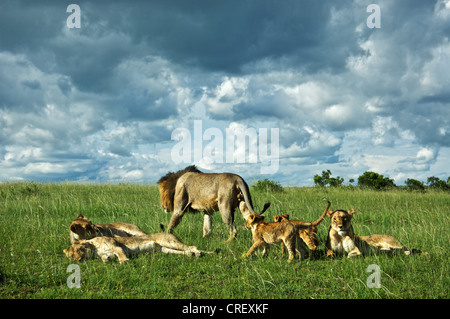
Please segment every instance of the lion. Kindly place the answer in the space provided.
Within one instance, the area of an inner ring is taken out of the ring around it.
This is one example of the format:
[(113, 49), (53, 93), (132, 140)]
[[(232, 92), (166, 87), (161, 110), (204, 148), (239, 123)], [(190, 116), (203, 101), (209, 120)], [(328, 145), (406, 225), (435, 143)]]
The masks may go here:
[[(396, 238), (390, 235), (371, 234), (373, 235), (361, 236), (356, 236), (357, 246), (372, 247), (378, 249), (376, 250), (384, 251), (403, 250), (405, 255), (409, 255), (414, 251), (411, 251), (407, 248)], [(367, 250), (363, 250), (364, 253)]]
[[(200, 256), (199, 253), (188, 250), (180, 250), (168, 248), (161, 245), (150, 236), (144, 235), (146, 236), (124, 237), (97, 237), (87, 240), (75, 241), (69, 248), (63, 250), (67, 257), (77, 262), (92, 259), (99, 258), (105, 263), (116, 258), (118, 259), (121, 264), (128, 261), (128, 257), (141, 253), (150, 252), (158, 252), (176, 254), (181, 254), (191, 256)], [(164, 243), (170, 247), (170, 243)]]
[(253, 244), (247, 252), (242, 255), (243, 259), (249, 256), (259, 248), (263, 246), (263, 252), (262, 256), (264, 257), (268, 251), (271, 244), (279, 243), (282, 241), (287, 248), (289, 253), (288, 263), (293, 260), (295, 256), (296, 241), (297, 233), (295, 226), (287, 221), (269, 223), (264, 221), (265, 215), (250, 214), (245, 225), (247, 229), (251, 229), (252, 233)]
[(350, 258), (354, 256), (361, 256), (362, 254), (366, 254), (372, 251), (386, 251), (403, 250), (405, 255), (410, 255), (411, 251), (401, 244), (399, 240), (392, 236), (388, 235), (379, 235), (359, 236), (355, 235), (351, 220), (356, 210), (352, 209), (348, 211), (342, 210), (331, 211), (333, 210), (328, 210), (328, 216), (330, 216), (331, 224), (329, 227), (326, 244), (327, 252), (327, 257), (332, 257), (338, 254), (343, 254), (347, 253), (347, 258)]
[(201, 171), (197, 169), (195, 165), (191, 165), (182, 170), (180, 170), (174, 173), (172, 172), (167, 173), (165, 176), (161, 177), (158, 183), (160, 194), (160, 200), (162, 208), (164, 209), (166, 213), (174, 211), (174, 202), (175, 190), (178, 179), (181, 176), (185, 173), (189, 172), (202, 173)]
[[(98, 224), (94, 224), (83, 215), (81, 213), (69, 227), (71, 244), (73, 244), (82, 240), (89, 240), (98, 237), (112, 237), (116, 238), (123, 237), (144, 237), (154, 242), (164, 248), (187, 252), (199, 256), (209, 252), (199, 250), (196, 246), (188, 246), (183, 243), (173, 234), (162, 232), (161, 233), (147, 234), (134, 224), (120, 222), (100, 225)], [(163, 231), (163, 225), (160, 225)], [(217, 248), (215, 252), (219, 252)]]
[(91, 239), (95, 237), (113, 237), (117, 236), (122, 237), (126, 237), (139, 236), (146, 235), (146, 233), (136, 225), (121, 222), (105, 224), (94, 224), (89, 220), (82, 214), (79, 214), (69, 227), (70, 240), (72, 244), (76, 241)]
[(161, 205), (166, 212), (173, 211), (168, 227), (167, 231), (171, 233), (177, 226), (180, 222), (183, 216), (187, 211), (196, 212), (203, 212), (204, 216), (203, 233), (204, 238), (210, 235), (212, 224), (212, 214), (217, 211), (220, 211), (222, 219), (229, 231), (229, 237), (227, 243), (236, 238), (237, 232), (234, 220), (234, 214), (235, 210), (238, 205), (238, 194), (242, 195), (251, 213), (256, 214), (254, 211), (252, 201), (247, 183), (238, 175), (230, 173), (204, 173), (200, 171), (193, 165), (175, 173), (169, 173), (158, 181), (160, 193)]
[[(311, 254), (314, 254), (319, 244), (319, 241), (317, 237), (318, 230), (318, 226), (324, 219), (327, 214), (329, 208), (331, 204), (328, 200), (328, 204), (323, 214), (316, 221), (312, 222), (310, 227), (305, 229), (306, 228), (299, 228), (298, 231), (299, 238), (297, 238), (297, 250), (300, 252), (305, 251), (304, 244), (309, 248)], [(289, 221), (295, 225), (304, 225), (305, 222), (296, 220), (289, 220), (289, 214), (284, 214), (282, 215), (277, 215), (273, 218), (275, 222), (280, 222), (284, 220)], [(284, 252), (285, 248), (284, 244), (281, 242), (282, 252)]]
[[(241, 193), (237, 196), (239, 204), (239, 209), (242, 215), (246, 221), (251, 214), (251, 212), (247, 206), (244, 199), (242, 194)], [(263, 209), (258, 213), (256, 214), (261, 215), (270, 207), (271, 203), (270, 202), (266, 202), (268, 203), (265, 203)]]
[[(302, 228), (298, 230), (297, 245), (297, 251), (302, 254), (307, 253), (305, 249), (304, 244), (306, 244), (310, 250), (312, 252), (316, 250), (318, 245), (318, 241), (316, 237), (318, 226), (312, 226), (308, 228)], [(299, 222), (296, 220), (289, 221), (289, 214), (285, 214), (281, 215), (274, 215), (274, 222), (280, 222), (284, 221), (291, 222), (295, 225), (295, 222)], [(281, 250), (283, 254), (286, 248), (283, 242), (281, 243)]]
[[(247, 253), (243, 254), (242, 257), (244, 258), (252, 254), (258, 248), (263, 247), (263, 256), (265, 256), (269, 249), (270, 245), (282, 242), (287, 248), (289, 255), (288, 261), (290, 262), (294, 259), (296, 252), (296, 248), (298, 248), (300, 255), (300, 260), (304, 260), (305, 250), (301, 245), (297, 245), (297, 239), (300, 230), (309, 228), (320, 223), (324, 218), (326, 210), (319, 219), (313, 222), (303, 222), (293, 223), (287, 220), (280, 220), (276, 222), (269, 223), (264, 221), (265, 217), (261, 214), (250, 214), (245, 225), (247, 229), (251, 229), (252, 233), (253, 244)], [(242, 201), (239, 208), (245, 210), (246, 209)]]

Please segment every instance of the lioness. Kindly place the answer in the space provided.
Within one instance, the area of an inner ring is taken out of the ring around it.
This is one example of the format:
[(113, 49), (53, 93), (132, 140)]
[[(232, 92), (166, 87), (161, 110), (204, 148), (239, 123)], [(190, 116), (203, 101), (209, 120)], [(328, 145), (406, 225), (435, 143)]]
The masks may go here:
[(146, 236), (147, 239), (155, 242), (159, 245), (166, 248), (187, 252), (199, 256), (205, 253), (209, 253), (209, 252), (198, 250), (196, 246), (189, 246), (182, 243), (175, 235), (162, 232), (161, 233), (147, 234), (144, 232), (137, 226), (133, 224), (119, 222), (99, 225), (100, 224), (94, 224), (83, 215), (81, 213), (74, 221), (69, 228), (71, 242), (72, 244), (81, 240), (89, 240), (98, 237), (131, 237), (140, 236), (138, 237)]
[(149, 236), (136, 236), (134, 237), (97, 237), (87, 240), (75, 241), (69, 248), (63, 250), (67, 257), (77, 262), (91, 259), (100, 258), (105, 263), (116, 258), (117, 257), (120, 263), (128, 262), (128, 257), (132, 255), (147, 252), (157, 252), (189, 255), (194, 255), (194, 253), (189, 251), (171, 249), (160, 245)]
[(348, 211), (342, 210), (331, 211), (333, 210), (327, 210), (331, 220), (331, 224), (328, 231), (328, 235), (326, 243), (327, 251), (327, 256), (331, 257), (337, 254), (342, 254), (347, 253), (349, 258), (355, 256), (359, 256), (363, 253), (367, 253), (372, 250), (376, 250), (391, 251), (396, 249), (400, 249), (404, 251), (405, 255), (409, 255), (411, 252), (393, 236), (385, 235), (355, 236), (351, 220), (356, 210), (352, 209)]
[(247, 183), (239, 175), (228, 173), (202, 173), (193, 165), (174, 173), (169, 173), (158, 181), (161, 203), (166, 212), (173, 211), (168, 228), (168, 232), (173, 232), (174, 228), (179, 224), (184, 214), (188, 211), (196, 212), (200, 211), (204, 213), (203, 237), (207, 237), (211, 233), (212, 215), (215, 211), (220, 211), (223, 221), (229, 229), (229, 242), (238, 235), (234, 221), (234, 213), (238, 203), (237, 196), (241, 193), (251, 213), (255, 214), (253, 207), (252, 201)]
[[(329, 208), (331, 204), (329, 201), (322, 215), (316, 221), (312, 222), (310, 227), (305, 229), (306, 228), (299, 227), (298, 230), (297, 246), (297, 250), (301, 253), (305, 251), (303, 244), (307, 245), (311, 253), (314, 254), (319, 244), (318, 237), (317, 239), (318, 226), (324, 219), (327, 214)], [(305, 224), (305, 222), (296, 220), (289, 220), (289, 214), (284, 214), (282, 215), (277, 215), (273, 218), (275, 222), (280, 222), (284, 220), (289, 221), (295, 225), (299, 225), (300, 226)], [(283, 253), (285, 249), (284, 243), (281, 243), (282, 249)]]
[(82, 214), (79, 214), (69, 227), (70, 240), (72, 244), (76, 241), (90, 239), (96, 237), (114, 237), (116, 236), (123, 237), (140, 236), (147, 234), (137, 226), (132, 224), (120, 222), (115, 223), (103, 224), (94, 224), (89, 220)]

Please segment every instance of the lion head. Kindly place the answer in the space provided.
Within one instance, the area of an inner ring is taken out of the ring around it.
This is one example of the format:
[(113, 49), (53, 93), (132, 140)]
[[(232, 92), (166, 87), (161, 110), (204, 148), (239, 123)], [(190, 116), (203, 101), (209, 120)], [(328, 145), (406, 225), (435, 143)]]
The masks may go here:
[(250, 229), (253, 225), (258, 223), (264, 220), (265, 218), (266, 217), (262, 215), (250, 214), (246, 221), (245, 226), (248, 229)]
[(348, 211), (342, 210), (335, 210), (337, 211), (328, 210), (327, 214), (330, 216), (331, 222), (331, 227), (336, 231), (339, 233), (347, 233), (352, 229), (351, 220), (355, 211), (356, 210), (352, 209)]
[(63, 251), (68, 258), (71, 259), (76, 262), (88, 260), (92, 252), (93, 245), (83, 240), (84, 241), (78, 241), (72, 244), (69, 248), (70, 249), (64, 249)]
[(69, 228), (70, 232), (74, 233), (76, 235), (75, 238), (77, 240), (85, 240), (93, 238), (97, 236), (98, 230), (97, 226), (95, 225), (82, 214), (79, 214), (76, 219), (72, 222)]
[[(238, 197), (239, 205), (239, 209), (241, 212), (241, 213), (245, 220), (247, 220), (251, 214), (250, 209), (249, 211), (248, 207), (243, 199), (242, 200), (239, 198), (243, 198), (242, 194), (239, 194)], [(266, 202), (268, 203), (265, 203), (263, 208), (258, 214), (258, 215), (262, 215), (270, 206), (271, 204), (270, 202)]]
[(158, 183), (160, 194), (160, 199), (162, 208), (167, 212), (173, 211), (174, 207), (174, 202), (175, 188), (178, 180), (184, 173), (190, 172), (203, 173), (197, 169), (195, 165), (192, 165), (176, 172), (170, 172), (165, 175), (159, 179)]
[[(300, 236), (302, 240), (303, 240), (310, 250), (316, 250), (319, 244), (319, 241), (317, 237), (318, 229), (317, 225), (313, 225), (306, 229), (302, 229), (299, 233)], [(274, 217), (274, 221), (277, 222), (285, 221), (289, 221), (289, 214), (285, 214), (281, 215), (277, 215)]]

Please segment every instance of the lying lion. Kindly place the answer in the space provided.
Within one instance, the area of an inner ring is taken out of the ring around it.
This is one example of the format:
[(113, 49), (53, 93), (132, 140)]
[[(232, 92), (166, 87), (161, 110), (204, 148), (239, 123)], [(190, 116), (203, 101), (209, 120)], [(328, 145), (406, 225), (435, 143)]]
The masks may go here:
[[(323, 220), (327, 213), (331, 204), (328, 200), (328, 204), (323, 213), (319, 218), (319, 219), (311, 223), (311, 227), (307, 228), (298, 227), (297, 249), (301, 254), (305, 254), (304, 243), (308, 248), (313, 255), (319, 245), (319, 241), (317, 237), (318, 230), (318, 226)], [(276, 215), (274, 218), (274, 222), (289, 221), (295, 225), (301, 226), (305, 224), (305, 222), (296, 220), (289, 220), (289, 214), (285, 214), (281, 215)], [(281, 243), (282, 251), (284, 254), (285, 248), (283, 243)]]
[(92, 259), (99, 258), (105, 263), (116, 258), (116, 256), (121, 264), (128, 261), (131, 255), (148, 252), (157, 252), (188, 255), (196, 255), (192, 252), (187, 250), (177, 250), (164, 247), (159, 244), (150, 236), (144, 235), (146, 236), (124, 237), (97, 237), (87, 240), (76, 241), (68, 249), (64, 249), (64, 252), (68, 258), (77, 262)]
[(117, 236), (121, 237), (125, 237), (140, 236), (147, 234), (137, 226), (132, 224), (120, 222), (107, 224), (94, 224), (89, 220), (82, 214), (79, 214), (69, 227), (70, 240), (72, 244), (76, 241), (90, 239), (96, 237), (113, 237)]
[(80, 214), (74, 221), (69, 228), (71, 243), (73, 244), (82, 240), (88, 240), (99, 237), (110, 237), (119, 238), (134, 237), (138, 236), (153, 241), (160, 246), (166, 248), (180, 251), (184, 251), (189, 254), (193, 254), (196, 256), (200, 256), (205, 253), (211, 253), (204, 251), (198, 250), (196, 246), (189, 246), (184, 244), (173, 234), (162, 232), (161, 233), (147, 234), (144, 232), (137, 226), (133, 224), (119, 222), (99, 225), (100, 224), (94, 224), (83, 215)]
[(336, 254), (342, 254), (347, 253), (349, 258), (355, 256), (359, 256), (370, 252), (379, 250), (384, 251), (403, 250), (405, 255), (410, 255), (411, 251), (409, 250), (394, 237), (386, 235), (355, 236), (351, 220), (356, 210), (352, 209), (348, 211), (342, 210), (331, 211), (333, 210), (327, 210), (331, 220), (331, 224), (329, 228), (326, 244), (327, 250), (327, 256), (332, 257)]

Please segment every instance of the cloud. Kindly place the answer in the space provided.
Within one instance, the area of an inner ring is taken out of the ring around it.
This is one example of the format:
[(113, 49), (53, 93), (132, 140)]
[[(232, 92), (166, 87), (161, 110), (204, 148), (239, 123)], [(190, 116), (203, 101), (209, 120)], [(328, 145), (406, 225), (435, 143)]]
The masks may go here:
[(401, 169), (402, 167), (403, 172), (414, 171), (422, 172), (423, 171), (429, 171), (431, 167), (436, 161), (439, 152), (437, 148), (431, 148), (425, 147), (419, 149), (417, 153), (414, 157), (408, 157), (399, 161), (398, 163), (402, 164)]
[[(448, 41), (450, 8), (448, 1), (439, 0), (434, 2), (411, 0), (404, 2), (378, 1), (381, 11), (381, 29), (369, 29), (366, 24), (367, 14), (365, 1), (261, 1), (256, 4), (251, 1), (142, 1), (124, 2), (80, 1), (81, 29), (67, 29), (66, 4), (57, 2), (30, 2), (4, 0), (0, 6), (0, 145), (0, 179), (50, 179), (155, 181), (168, 170), (180, 169), (171, 159), (172, 133), (176, 128), (192, 128), (194, 120), (202, 120), (205, 128), (225, 130), (232, 127), (259, 128), (278, 128), (280, 135), (280, 168), (272, 177), (288, 183), (311, 184), (313, 175), (328, 167), (343, 176), (354, 176), (370, 169), (404, 178), (408, 171), (422, 177), (428, 174), (445, 178), (448, 171), (442, 163), (450, 145), (449, 71), (450, 45)], [(203, 158), (200, 163), (206, 170), (239, 172), (250, 178), (259, 177), (261, 163), (217, 163), (210, 158)]]

